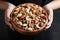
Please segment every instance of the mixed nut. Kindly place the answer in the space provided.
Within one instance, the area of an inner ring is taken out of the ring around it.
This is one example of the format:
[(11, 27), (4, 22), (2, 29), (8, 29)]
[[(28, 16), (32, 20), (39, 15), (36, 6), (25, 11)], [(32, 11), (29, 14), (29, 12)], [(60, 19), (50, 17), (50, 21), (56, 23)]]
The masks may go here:
[(44, 26), (45, 22), (46, 24), (47, 17), (47, 13), (46, 12), (42, 12), (46, 10), (42, 10), (44, 9), (38, 5), (34, 4), (26, 3), (24, 4), (22, 4), (16, 7), (13, 11), (10, 16), (11, 17), (11, 21), (15, 24), (13, 25), (18, 25), (15, 27), (18, 27), (23, 30), (30, 31), (38, 30), (39, 29)]

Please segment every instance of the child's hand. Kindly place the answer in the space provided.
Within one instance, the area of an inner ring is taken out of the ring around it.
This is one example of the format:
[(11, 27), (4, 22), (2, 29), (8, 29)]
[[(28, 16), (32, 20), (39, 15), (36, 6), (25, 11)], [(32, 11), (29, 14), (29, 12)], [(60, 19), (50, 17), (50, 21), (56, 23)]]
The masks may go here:
[(53, 9), (47, 6), (44, 6), (44, 8), (48, 11), (49, 15), (48, 19), (49, 17), (49, 21), (46, 28), (45, 29), (45, 30), (49, 28), (50, 28), (51, 25), (53, 20)]
[(10, 18), (10, 14), (15, 7), (13, 4), (9, 3), (8, 2), (8, 7), (5, 11), (5, 23), (13, 30), (14, 30), (12, 26), (9, 22)]

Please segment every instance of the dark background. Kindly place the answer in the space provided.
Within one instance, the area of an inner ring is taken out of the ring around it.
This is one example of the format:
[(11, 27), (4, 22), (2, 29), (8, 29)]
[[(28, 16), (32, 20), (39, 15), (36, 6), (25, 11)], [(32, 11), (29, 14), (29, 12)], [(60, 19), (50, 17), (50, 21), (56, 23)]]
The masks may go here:
[[(38, 34), (30, 36), (23, 35), (15, 31), (13, 31), (5, 24), (4, 19), (4, 13), (5, 15), (4, 11), (0, 10), (0, 40), (60, 40), (60, 9), (58, 9), (54, 11), (54, 19), (52, 24), (50, 28), (45, 31), (42, 32)], [(46, 3), (47, 3), (47, 2), (46, 1)]]

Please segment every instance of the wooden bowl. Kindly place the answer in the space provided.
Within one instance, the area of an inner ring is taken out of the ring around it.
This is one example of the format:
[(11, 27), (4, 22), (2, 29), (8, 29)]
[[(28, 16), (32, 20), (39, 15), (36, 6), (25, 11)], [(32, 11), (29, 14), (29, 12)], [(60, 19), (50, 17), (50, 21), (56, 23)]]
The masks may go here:
[(14, 29), (20, 33), (27, 35), (30, 35), (38, 33), (42, 31), (43, 31), (46, 26), (48, 22), (48, 15), (46, 10), (39, 5), (32, 3), (23, 3), (25, 4), (21, 4), (17, 6), (17, 7), (13, 9), (12, 13), (10, 15), (11, 19), (10, 17), (10, 21)]

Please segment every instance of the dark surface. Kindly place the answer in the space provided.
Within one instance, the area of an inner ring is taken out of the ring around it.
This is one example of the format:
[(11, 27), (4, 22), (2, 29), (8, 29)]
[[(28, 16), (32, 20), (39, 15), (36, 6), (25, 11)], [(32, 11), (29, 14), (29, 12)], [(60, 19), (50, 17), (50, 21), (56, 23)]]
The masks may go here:
[[(41, 5), (42, 4), (42, 0), (37, 0), (39, 1), (35, 0), (33, 1), (31, 0), (4, 0), (11, 3), (17, 6), (18, 5), (24, 3), (35, 3)], [(43, 0), (43, 3), (45, 3), (45, 0)]]
[(35, 0), (3, 0), (9, 2), (17, 6), (18, 5), (24, 3), (33, 3), (43, 6), (48, 3), (52, 1), (53, 0), (37, 0), (39, 1)]
[(60, 9), (56, 10), (54, 12), (54, 20), (51, 27), (47, 30), (35, 35), (29, 36), (24, 35), (17, 33), (19, 32), (13, 31), (5, 24), (4, 19), (4, 12), (0, 10), (0, 40), (6, 40), (4, 39), (8, 40), (6, 39), (11, 40), (15, 40), (13, 39), (18, 40), (60, 40)]

